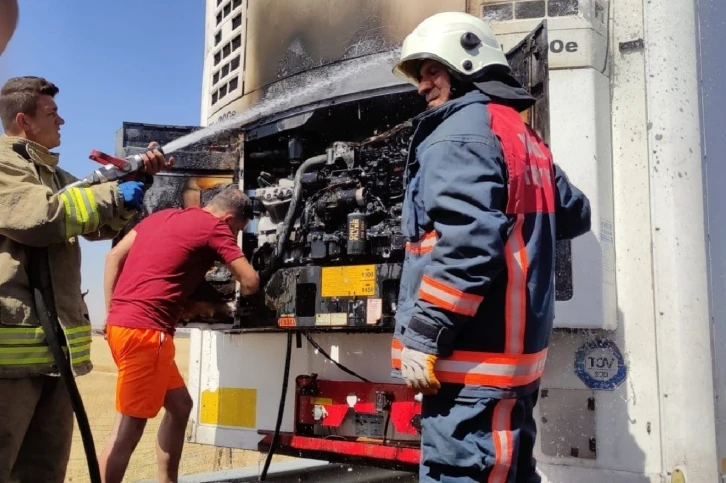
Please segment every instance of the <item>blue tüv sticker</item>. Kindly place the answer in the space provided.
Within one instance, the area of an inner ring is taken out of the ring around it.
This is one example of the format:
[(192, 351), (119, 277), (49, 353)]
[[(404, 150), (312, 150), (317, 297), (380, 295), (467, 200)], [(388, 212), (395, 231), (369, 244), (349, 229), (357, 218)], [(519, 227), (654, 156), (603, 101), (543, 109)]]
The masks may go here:
[(608, 339), (597, 339), (586, 343), (578, 350), (575, 356), (575, 372), (588, 388), (600, 390), (612, 390), (621, 384), (626, 377), (627, 370), (623, 356), (615, 343)]

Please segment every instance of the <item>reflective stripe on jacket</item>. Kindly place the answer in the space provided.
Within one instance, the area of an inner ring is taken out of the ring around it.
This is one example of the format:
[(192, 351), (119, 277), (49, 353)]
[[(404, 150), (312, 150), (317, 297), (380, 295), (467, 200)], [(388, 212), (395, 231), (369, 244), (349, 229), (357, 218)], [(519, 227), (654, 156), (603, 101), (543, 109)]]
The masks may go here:
[[(55, 364), (53, 357), (45, 341), (44, 333), (40, 327), (0, 327), (0, 367), (31, 370), (38, 365), (51, 366)], [(85, 324), (80, 326), (72, 328), (66, 330), (67, 347), (63, 347), (64, 352), (67, 356), (69, 349), (75, 365), (90, 363), (90, 351), (92, 336), (90, 325)]]
[(81, 258), (78, 234), (89, 240), (109, 239), (114, 237), (135, 212), (124, 209), (122, 196), (116, 183), (108, 183), (88, 188), (75, 188), (59, 196), (57, 190), (77, 179), (58, 167), (58, 157), (39, 145), (21, 138), (0, 136), (0, 377), (23, 377), (58, 373), (38, 321), (26, 271), (26, 246), (46, 246), (48, 250), (56, 308), (63, 333), (61, 337), (70, 351), (75, 375), (87, 374), (92, 368), (90, 359), (91, 329), (87, 307), (81, 293)]
[(394, 376), (400, 373), (400, 351), (403, 346), (439, 356), (435, 371), (440, 381), (458, 391), (461, 397), (510, 397), (524, 395), (536, 389), (543, 371), (554, 314), (554, 267), (556, 239), (577, 237), (590, 229), (589, 199), (569, 183), (563, 172), (553, 164), (549, 149), (513, 108), (494, 102), (477, 89), (415, 118), (407, 172), (408, 181), (402, 216), (403, 232), (408, 241), (401, 282), (392, 353)]

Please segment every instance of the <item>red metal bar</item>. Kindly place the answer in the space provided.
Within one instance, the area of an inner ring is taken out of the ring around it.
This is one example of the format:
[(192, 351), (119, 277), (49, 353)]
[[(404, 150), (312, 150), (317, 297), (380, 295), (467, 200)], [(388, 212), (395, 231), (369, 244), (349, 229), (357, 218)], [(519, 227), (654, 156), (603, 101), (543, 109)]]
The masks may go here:
[(389, 446), (337, 440), (297, 436), (293, 436), (288, 446), (300, 450), (323, 451), (354, 456), (395, 461), (410, 464), (418, 464), (420, 459), (420, 453), (419, 449)]
[[(281, 446), (303, 451), (330, 453), (341, 455), (402, 463), (409, 465), (418, 465), (420, 460), (420, 450), (415, 448), (350, 441), (346, 441), (313, 437), (297, 436), (287, 433), (279, 435)], [(267, 434), (260, 445), (269, 445), (272, 440), (272, 434)]]
[(90, 159), (99, 163), (103, 165), (111, 164), (118, 168), (123, 170), (129, 164), (126, 160), (114, 157), (95, 149), (91, 151), (89, 157)]

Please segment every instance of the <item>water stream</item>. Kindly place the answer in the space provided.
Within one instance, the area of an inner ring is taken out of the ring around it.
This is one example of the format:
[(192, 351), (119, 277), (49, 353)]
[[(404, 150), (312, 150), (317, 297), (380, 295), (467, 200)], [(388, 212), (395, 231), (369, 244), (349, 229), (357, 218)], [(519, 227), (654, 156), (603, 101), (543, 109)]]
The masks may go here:
[(379, 87), (374, 83), (365, 81), (372, 77), (391, 76), (381, 78), (385, 82), (393, 82), (395, 79), (389, 71), (397, 59), (398, 50), (383, 53), (326, 67), (322, 76), (319, 70), (311, 71), (296, 76), (294, 83), (283, 80), (270, 88), (265, 97), (259, 104), (231, 118), (193, 132), (168, 143), (162, 148), (167, 155), (223, 133), (255, 121), (265, 116), (303, 105), (309, 100), (315, 100), (329, 97), (336, 91), (344, 90), (348, 87), (360, 84), (363, 88), (367, 83), (369, 87)]

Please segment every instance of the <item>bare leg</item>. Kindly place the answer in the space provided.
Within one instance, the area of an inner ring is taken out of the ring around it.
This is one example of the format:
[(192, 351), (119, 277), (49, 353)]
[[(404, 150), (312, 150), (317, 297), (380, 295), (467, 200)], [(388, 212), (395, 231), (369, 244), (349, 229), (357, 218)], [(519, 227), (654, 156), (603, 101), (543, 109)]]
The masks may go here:
[(107, 443), (99, 460), (99, 465), (103, 483), (121, 483), (128, 465), (130, 458), (138, 443), (143, 433), (147, 420), (119, 414), (117, 417), (113, 432)]
[(178, 473), (180, 460), (184, 443), (184, 438), (186, 427), (193, 404), (191, 397), (186, 387), (168, 390), (164, 402), (165, 414), (160, 425), (158, 433), (157, 457), (158, 467), (158, 477), (159, 483), (176, 483), (178, 479)]

